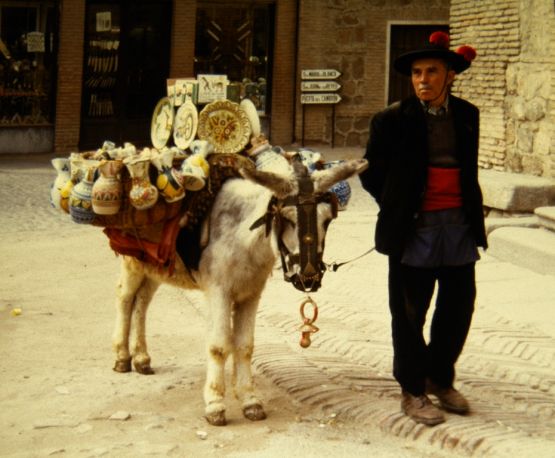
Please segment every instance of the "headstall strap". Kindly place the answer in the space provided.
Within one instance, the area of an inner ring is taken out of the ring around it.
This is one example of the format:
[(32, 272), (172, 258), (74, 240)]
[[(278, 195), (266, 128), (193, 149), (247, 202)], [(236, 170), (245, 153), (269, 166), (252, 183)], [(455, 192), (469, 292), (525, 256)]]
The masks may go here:
[(319, 266), (318, 253), (317, 200), (314, 194), (314, 188), (312, 180), (308, 177), (299, 177), (299, 190), (297, 210), (298, 227), (297, 228), (300, 247), (299, 254), (300, 274), (315, 278), (320, 272)]

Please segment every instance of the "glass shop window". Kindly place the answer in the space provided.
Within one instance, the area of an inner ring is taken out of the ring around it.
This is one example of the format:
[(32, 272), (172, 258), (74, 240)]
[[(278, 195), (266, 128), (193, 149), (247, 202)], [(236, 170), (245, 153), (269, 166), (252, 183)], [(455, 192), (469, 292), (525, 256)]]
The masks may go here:
[(24, 2), (24, 5), (19, 5), (15, 2), (8, 2), (0, 7), (0, 126), (15, 126), (52, 125), (54, 121), (57, 30), (57, 13), (54, 2)]

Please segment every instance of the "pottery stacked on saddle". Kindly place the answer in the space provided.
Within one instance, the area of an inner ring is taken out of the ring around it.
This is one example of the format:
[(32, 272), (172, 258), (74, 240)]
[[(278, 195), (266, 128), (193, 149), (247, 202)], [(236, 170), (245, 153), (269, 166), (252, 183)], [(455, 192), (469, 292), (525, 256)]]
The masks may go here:
[(69, 158), (55, 158), (51, 160), (52, 166), (56, 169), (57, 175), (54, 181), (51, 186), (50, 195), (50, 202), (53, 207), (59, 210), (62, 209), (61, 203), (62, 201), (61, 191), (65, 184), (69, 181), (71, 177), (70, 172), (70, 163)]
[(132, 186), (129, 192), (129, 199), (131, 203), (136, 209), (143, 210), (149, 209), (156, 204), (159, 195), (158, 190), (150, 181), (149, 170), (151, 162), (151, 157), (149, 149), (145, 149), (140, 155), (128, 157), (123, 161), (128, 171), (131, 178)]
[(158, 169), (158, 176), (156, 180), (156, 186), (166, 202), (172, 203), (180, 200), (185, 197), (185, 189), (182, 184), (182, 178), (180, 173), (177, 169), (173, 168), (173, 163), (176, 152), (172, 149), (166, 148), (160, 152), (152, 151), (151, 158), (151, 163)]
[(192, 154), (183, 161), (181, 168), (181, 173), (184, 187), (188, 190), (197, 191), (203, 188), (206, 180), (209, 175), (209, 166), (206, 159), (209, 154), (213, 152), (213, 147), (208, 141), (202, 140), (196, 140), (191, 143), (190, 147)]
[(122, 184), (119, 177), (119, 173), (123, 166), (122, 160), (102, 160), (98, 167), (100, 175), (93, 185), (91, 198), (92, 200), (92, 207), (95, 214), (102, 215), (113, 215), (119, 212), (121, 206), (123, 190)]
[[(351, 187), (347, 180), (343, 180), (338, 182), (328, 190), (333, 193), (337, 196), (339, 205), (339, 210), (346, 210), (348, 204), (350, 200), (352, 192)], [(346, 161), (342, 160), (336, 160), (334, 161), (330, 161), (323, 164), (323, 169), (329, 169)]]

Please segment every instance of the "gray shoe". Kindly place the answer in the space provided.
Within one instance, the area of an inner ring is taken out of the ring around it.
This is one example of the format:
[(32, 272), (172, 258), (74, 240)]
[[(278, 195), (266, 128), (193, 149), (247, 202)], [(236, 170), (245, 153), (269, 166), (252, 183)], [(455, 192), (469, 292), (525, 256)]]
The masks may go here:
[(433, 382), (428, 380), (426, 384), (426, 393), (436, 396), (439, 401), (442, 408), (447, 411), (461, 415), (467, 414), (470, 410), (469, 404), (465, 397), (458, 391), (455, 388), (451, 387), (444, 388), (440, 387)]
[(445, 418), (443, 414), (431, 401), (426, 395), (415, 396), (403, 390), (402, 395), (401, 408), (404, 413), (416, 422), (431, 426), (436, 425), (445, 421)]

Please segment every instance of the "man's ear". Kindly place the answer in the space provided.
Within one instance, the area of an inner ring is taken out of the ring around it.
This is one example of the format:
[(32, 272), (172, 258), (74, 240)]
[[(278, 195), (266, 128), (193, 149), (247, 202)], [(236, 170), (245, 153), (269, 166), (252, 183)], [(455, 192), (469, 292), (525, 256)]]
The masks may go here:
[(448, 86), (452, 84), (454, 82), (456, 74), (454, 70), (450, 70), (448, 71), (447, 80), (447, 84)]

